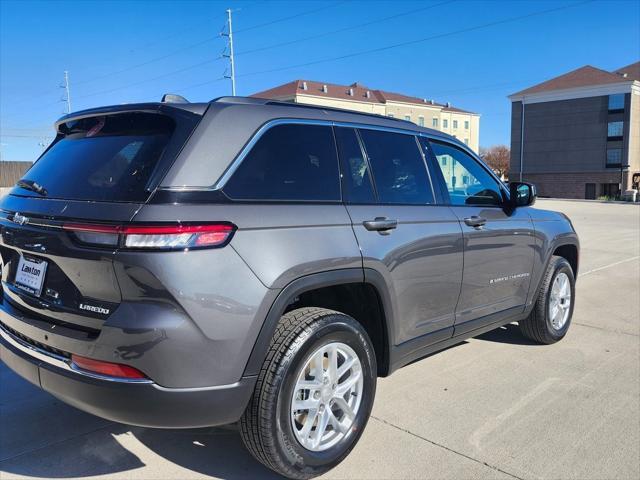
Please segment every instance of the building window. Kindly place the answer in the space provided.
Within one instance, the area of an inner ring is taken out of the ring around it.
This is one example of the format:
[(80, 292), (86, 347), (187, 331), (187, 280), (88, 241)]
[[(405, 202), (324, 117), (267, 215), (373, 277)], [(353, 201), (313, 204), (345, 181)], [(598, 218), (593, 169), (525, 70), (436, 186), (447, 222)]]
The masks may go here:
[(611, 111), (624, 110), (625, 96), (624, 94), (615, 94), (609, 95), (608, 104), (608, 110)]
[(458, 122), (457, 120), (453, 120), (453, 129), (457, 129), (458, 127)]
[(606, 167), (620, 167), (622, 163), (622, 148), (607, 148)]
[(442, 126), (443, 124), (443, 128), (448, 128), (448, 121), (447, 119), (443, 119)]
[(432, 121), (432, 127), (437, 128), (438, 126), (438, 118), (433, 118)]
[(411, 116), (409, 115), (405, 115), (404, 118), (407, 121), (411, 121)]
[(418, 121), (418, 125), (422, 127), (424, 127), (424, 117), (420, 116), (419, 115)]
[(394, 114), (393, 113), (389, 113), (388, 116), (388, 117), (393, 118), (394, 118)]
[(467, 146), (469, 144), (469, 140), (470, 139), (466, 138), (465, 137), (464, 142)]
[(608, 133), (607, 135), (609, 139), (620, 139), (623, 135), (623, 122), (621, 121), (608, 122)]
[(469, 121), (466, 121), (465, 120), (464, 125), (465, 130), (469, 130)]

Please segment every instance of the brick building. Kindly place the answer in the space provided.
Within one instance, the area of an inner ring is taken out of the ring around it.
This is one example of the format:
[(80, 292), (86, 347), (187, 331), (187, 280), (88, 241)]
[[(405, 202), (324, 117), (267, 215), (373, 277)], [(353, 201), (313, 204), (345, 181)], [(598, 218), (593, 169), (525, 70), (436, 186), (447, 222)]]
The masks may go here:
[(508, 96), (512, 103), (510, 179), (522, 179), (536, 184), (540, 195), (561, 198), (581, 198), (594, 199), (601, 196), (613, 197), (632, 186), (633, 174), (640, 174), (640, 61), (613, 71), (607, 71), (590, 66), (585, 66)]

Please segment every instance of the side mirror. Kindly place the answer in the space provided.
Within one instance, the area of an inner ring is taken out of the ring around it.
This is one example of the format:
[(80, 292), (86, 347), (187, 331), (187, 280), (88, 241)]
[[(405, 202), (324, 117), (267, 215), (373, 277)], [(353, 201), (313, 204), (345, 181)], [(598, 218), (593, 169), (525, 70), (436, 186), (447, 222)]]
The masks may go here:
[(534, 204), (537, 196), (537, 193), (535, 185), (522, 182), (509, 182), (510, 198), (509, 204), (511, 208), (515, 208), (525, 206), (530, 206)]

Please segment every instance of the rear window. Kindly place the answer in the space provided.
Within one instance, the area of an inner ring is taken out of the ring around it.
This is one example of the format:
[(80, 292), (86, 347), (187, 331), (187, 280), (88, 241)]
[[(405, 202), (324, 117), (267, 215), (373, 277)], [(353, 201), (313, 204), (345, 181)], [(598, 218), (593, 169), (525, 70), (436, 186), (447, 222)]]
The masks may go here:
[(233, 199), (258, 200), (314, 201), (340, 201), (340, 184), (338, 163), (332, 129), (328, 126), (291, 124), (274, 126), (261, 136), (224, 187), (224, 192)]
[(152, 178), (168, 145), (175, 127), (174, 121), (166, 115), (146, 113), (128, 113), (87, 118), (62, 125), (60, 131), (62, 135), (22, 178), (25, 182), (38, 184), (46, 190), (46, 196), (52, 198), (103, 201), (145, 202), (149, 195), (149, 182)]

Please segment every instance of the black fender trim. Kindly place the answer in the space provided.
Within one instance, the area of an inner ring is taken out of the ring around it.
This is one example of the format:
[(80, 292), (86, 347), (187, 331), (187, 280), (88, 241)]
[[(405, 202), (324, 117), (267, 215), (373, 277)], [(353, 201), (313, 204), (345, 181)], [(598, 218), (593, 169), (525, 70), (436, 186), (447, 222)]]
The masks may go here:
[(535, 304), (541, 287), (545, 272), (546, 272), (552, 257), (557, 248), (568, 245), (576, 247), (577, 251), (576, 270), (574, 273), (575, 279), (577, 282), (580, 259), (580, 243), (577, 234), (572, 232), (559, 235), (553, 238), (550, 242), (548, 248), (545, 248), (545, 258), (542, 269), (538, 273), (536, 280), (536, 284), (533, 290), (530, 286), (530, 291), (525, 308), (525, 318), (531, 312)]
[(301, 294), (308, 291), (326, 287), (352, 283), (367, 283), (372, 285), (378, 293), (385, 319), (384, 324), (386, 339), (387, 351), (383, 353), (386, 365), (391, 342), (390, 334), (392, 330), (389, 326), (393, 320), (393, 313), (391, 299), (385, 282), (381, 274), (372, 269), (350, 268), (327, 271), (308, 275), (292, 281), (282, 289), (273, 302), (259, 333), (244, 371), (244, 376), (257, 375), (261, 369), (278, 322), (287, 307)]

